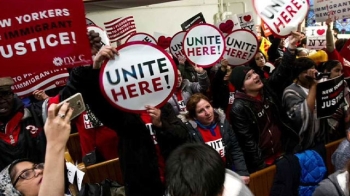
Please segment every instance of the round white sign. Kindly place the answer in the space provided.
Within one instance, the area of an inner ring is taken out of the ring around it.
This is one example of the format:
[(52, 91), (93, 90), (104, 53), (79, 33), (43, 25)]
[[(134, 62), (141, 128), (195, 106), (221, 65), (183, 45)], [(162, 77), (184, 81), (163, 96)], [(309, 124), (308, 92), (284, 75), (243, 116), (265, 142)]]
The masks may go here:
[(177, 33), (172, 37), (172, 39), (170, 45), (170, 51), (173, 56), (177, 58), (185, 58), (185, 55), (183, 51), (183, 40), (185, 36), (186, 32), (185, 31), (181, 31)]
[(305, 18), (309, 10), (309, 5), (308, 0), (292, 0), (288, 1), (282, 0), (253, 0), (254, 7), (256, 12), (264, 22), (274, 34), (281, 37), (285, 37), (289, 35), (292, 31), (296, 31), (298, 26)]
[(101, 90), (107, 100), (114, 106), (125, 111), (137, 113), (144, 111), (147, 104), (158, 108), (165, 104), (172, 95), (175, 89), (175, 84), (177, 81), (177, 68), (170, 55), (157, 45), (149, 44), (141, 41), (135, 42), (127, 43), (117, 48), (119, 52), (119, 56), (115, 56), (115, 59), (106, 61), (101, 69), (100, 76), (100, 82)]
[(126, 43), (137, 41), (142, 41), (151, 43), (156, 44), (157, 44), (157, 43), (156, 39), (152, 36), (146, 33), (136, 33), (132, 35), (126, 40), (125, 44)]
[(106, 31), (105, 31), (101, 28), (97, 26), (89, 26), (87, 27), (88, 31), (94, 30), (92, 31), (94, 31), (100, 34), (98, 35), (101, 37), (101, 41), (103, 45), (110, 45), (110, 41), (107, 35)]
[(195, 26), (188, 31), (185, 36), (183, 42), (183, 48), (186, 58), (193, 64), (203, 67), (208, 67), (212, 66), (218, 62), (222, 57), (224, 53), (225, 49), (225, 41), (224, 37), (221, 32), (218, 28), (212, 25), (208, 24), (201, 24), (196, 26)]
[(224, 58), (228, 61), (229, 65), (233, 66), (242, 65), (247, 63), (253, 59), (255, 55), (258, 51), (259, 45), (258, 40), (255, 34), (251, 31), (243, 29), (239, 29), (234, 31), (227, 35), (225, 39), (226, 45), (226, 49), (223, 58)]

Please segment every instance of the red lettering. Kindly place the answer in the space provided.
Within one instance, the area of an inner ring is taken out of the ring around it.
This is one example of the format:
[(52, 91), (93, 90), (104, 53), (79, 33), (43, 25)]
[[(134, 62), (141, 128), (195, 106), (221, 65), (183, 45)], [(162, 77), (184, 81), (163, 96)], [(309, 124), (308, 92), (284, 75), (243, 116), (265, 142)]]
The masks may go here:
[(242, 51), (238, 51), (237, 53), (237, 57), (240, 58), (241, 58)]
[[(286, 5), (286, 9), (292, 18), (294, 15), (295, 14), (298, 12), (294, 10), (293, 9), (289, 4), (287, 7)], [(287, 20), (286, 22), (288, 23)]]
[(207, 47), (203, 47), (203, 55), (209, 55), (208, 50), (208, 48)]
[[(195, 56), (195, 53), (194, 48), (187, 48), (187, 55), (189, 56)], [(191, 55), (191, 54), (192, 54), (193, 55)]]
[(224, 157), (225, 156), (224, 149), (220, 149), (218, 153), (219, 153), (221, 157)]
[(278, 18), (278, 22), (280, 23), (276, 24), (275, 21), (273, 24), (279, 34), (280, 31), (280, 27), (282, 26), (285, 27), (285, 26), (280, 18)]
[(211, 46), (210, 48), (210, 52), (212, 55), (216, 55), (216, 47), (215, 46)]
[(145, 93), (146, 90), (147, 93), (151, 93), (151, 91), (149, 89), (149, 83), (146, 81), (141, 81), (140, 83), (139, 81), (139, 86), (141, 94), (142, 95), (146, 94)]
[(182, 53), (180, 50), (179, 52), (175, 52), (175, 57), (178, 58), (184, 55)]
[(201, 47), (197, 47), (196, 50), (196, 55), (198, 56), (202, 55), (201, 54), (200, 50), (201, 52)]
[(287, 23), (289, 23), (290, 22), (290, 18), (286, 15), (285, 11), (282, 11), (281, 14), (282, 19)]
[(247, 54), (247, 52), (243, 52), (242, 59), (247, 59), (248, 52)]
[(125, 101), (126, 97), (127, 99), (125, 91), (123, 87), (120, 87), (120, 92), (117, 93), (113, 88), (111, 91), (111, 92), (113, 96), (114, 101), (118, 102), (116, 101), (118, 101), (118, 96), (122, 95), (122, 96)]
[(133, 98), (138, 96), (138, 94), (136, 92), (136, 87), (135, 89), (136, 85), (137, 84), (129, 84), (131, 85), (127, 85), (126, 87), (130, 98)]
[(302, 6), (298, 4), (299, 3), (294, 1), (296, 0), (291, 0), (291, 3), (299, 10)]
[(235, 57), (237, 49), (236, 51), (236, 49), (232, 49), (230, 56)]
[(158, 81), (161, 81), (161, 78), (159, 77), (156, 78), (152, 79), (152, 84), (154, 88), (154, 92), (160, 91), (163, 90), (163, 87), (161, 87), (161, 82)]

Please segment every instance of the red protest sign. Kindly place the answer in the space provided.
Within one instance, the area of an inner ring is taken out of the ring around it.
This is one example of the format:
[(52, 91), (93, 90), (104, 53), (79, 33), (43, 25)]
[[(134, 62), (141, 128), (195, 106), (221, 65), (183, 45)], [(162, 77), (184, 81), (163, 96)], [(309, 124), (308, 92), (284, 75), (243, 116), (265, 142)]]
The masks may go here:
[(43, 71), (41, 72), (24, 74), (13, 77), (14, 83), (12, 87), (12, 89), (17, 95), (21, 97), (25, 97), (31, 95), (34, 91), (39, 89), (46, 90), (52, 89), (58, 87), (66, 85), (69, 75), (68, 71), (64, 68), (60, 68), (62, 69), (56, 69), (48, 71)]
[(344, 45), (341, 50), (340, 53), (340, 55), (346, 59), (346, 60), (350, 61), (350, 38)]
[(79, 0), (41, 1), (37, 0), (30, 1), (24, 0), (18, 0), (2, 3), (2, 10), (0, 13), (0, 25), (1, 29), (0, 36), (0, 62), (2, 69), (0, 76), (17, 76), (21, 74), (70, 67), (92, 63), (90, 47), (87, 35), (83, 1)]
[(100, 73), (100, 88), (107, 101), (112, 105), (122, 110), (130, 112), (139, 113), (146, 110), (145, 106), (148, 105), (159, 107), (164, 105), (174, 92), (177, 81), (177, 68), (172, 58), (164, 49), (157, 45), (141, 41), (136, 41), (127, 43), (117, 48), (119, 52), (119, 56), (115, 56), (115, 59), (106, 61), (102, 67)]
[(289, 35), (292, 31), (296, 31), (298, 26), (305, 18), (309, 10), (309, 5), (308, 1), (302, 0), (253, 0), (254, 7), (256, 12), (265, 23), (274, 35), (281, 37), (285, 37)]

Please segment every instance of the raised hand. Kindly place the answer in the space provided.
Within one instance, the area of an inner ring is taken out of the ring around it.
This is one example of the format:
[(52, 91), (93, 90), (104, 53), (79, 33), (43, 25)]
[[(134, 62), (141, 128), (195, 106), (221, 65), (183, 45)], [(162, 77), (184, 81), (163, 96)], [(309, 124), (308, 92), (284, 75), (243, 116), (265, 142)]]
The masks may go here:
[(114, 47), (110, 46), (103, 46), (98, 52), (94, 58), (93, 69), (99, 69), (104, 61), (107, 59), (114, 59), (115, 57), (115, 55), (119, 55), (118, 51)]

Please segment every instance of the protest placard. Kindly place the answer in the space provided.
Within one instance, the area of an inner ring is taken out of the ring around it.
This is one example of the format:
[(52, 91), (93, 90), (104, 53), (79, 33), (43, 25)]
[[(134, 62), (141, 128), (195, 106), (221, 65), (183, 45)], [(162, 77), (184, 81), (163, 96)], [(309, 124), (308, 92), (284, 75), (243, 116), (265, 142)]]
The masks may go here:
[(347, 0), (315, 0), (314, 3), (314, 14), (316, 22), (324, 22), (329, 18), (333, 18), (340, 19), (349, 18), (350, 16), (350, 2)]
[(254, 7), (256, 12), (269, 28), (273, 33), (273, 34), (277, 36), (284, 37), (288, 36), (292, 31), (296, 31), (299, 24), (303, 21), (307, 14), (309, 10), (309, 2), (306, 0), (253, 0)]
[(181, 31), (177, 33), (176, 33), (172, 38), (170, 46), (170, 53), (176, 58), (185, 58), (185, 55), (183, 51), (183, 40), (185, 36), (186, 32), (185, 31)]
[(317, 118), (323, 118), (328, 117), (335, 113), (338, 108), (344, 103), (344, 91), (345, 85), (343, 76), (341, 76), (322, 82), (318, 83), (317, 88), (316, 94)]
[(105, 22), (104, 25), (108, 36), (111, 40), (112, 43), (120, 41), (135, 33), (136, 33), (136, 25), (133, 16), (128, 16), (126, 17), (120, 17), (108, 22)]
[(220, 60), (224, 54), (225, 48), (225, 41), (224, 37), (219, 29), (212, 25), (208, 24), (202, 24), (195, 26), (189, 30), (186, 34), (184, 38), (183, 45), (183, 49), (187, 60), (193, 64), (203, 67), (208, 67), (212, 66)]
[(239, 22), (240, 22), (241, 29), (245, 29), (254, 32), (255, 36), (257, 34), (256, 27), (256, 21), (253, 16), (253, 12), (245, 12), (247, 13), (237, 14), (236, 17), (237, 17)]
[(101, 44), (104, 45), (110, 45), (110, 41), (108, 37), (107, 32), (105, 31), (100, 27), (92, 25), (91, 25), (87, 27), (88, 31), (94, 30), (92, 31), (99, 33), (99, 35), (101, 38)]
[(62, 68), (72, 67), (92, 63), (90, 46), (86, 30), (86, 25), (83, 1), (79, 0), (46, 1), (45, 3), (39, 0), (28, 1), (24, 0), (17, 0), (15, 1), (9, 1), (1, 5), (2, 10), (0, 13), (0, 63), (2, 67), (0, 76), (9, 76), (14, 77), (22, 74)]
[(184, 22), (184, 23), (181, 24), (182, 30), (185, 31), (189, 30), (190, 28), (198, 24), (205, 24), (206, 22), (204, 17), (202, 13), (199, 13), (197, 14)]
[(20, 97), (25, 97), (31, 95), (34, 91), (39, 89), (43, 90), (47, 90), (66, 85), (69, 75), (68, 71), (64, 68), (59, 68), (61, 69), (56, 69), (52, 70), (33, 73), (29, 73), (20, 75), (13, 77), (14, 83), (11, 88), (12, 88), (13, 92), (17, 94)]
[(232, 15), (231, 17), (216, 24), (216, 27), (220, 29), (223, 34), (226, 35), (230, 33), (235, 30), (240, 29), (241, 29), (240, 22), (238, 20), (237, 15)]
[(305, 30), (305, 34), (307, 39), (306, 48), (315, 50), (319, 50), (325, 48), (326, 46), (326, 36), (327, 26), (318, 26), (314, 27), (306, 27)]
[(136, 33), (132, 35), (126, 40), (125, 44), (126, 43), (128, 43), (136, 41), (141, 41), (148, 42), (153, 44), (157, 44), (157, 43), (156, 39), (152, 36), (146, 33)]
[(177, 68), (171, 56), (162, 48), (156, 45), (140, 41), (125, 44), (117, 48), (119, 52), (119, 56), (116, 56), (114, 60), (110, 60), (105, 62), (101, 69), (100, 76), (100, 85), (103, 94), (109, 103), (116, 107), (125, 111), (137, 113), (145, 111), (145, 106), (148, 105), (159, 107), (166, 103), (173, 93), (175, 88), (175, 84), (177, 81)]
[(229, 34), (225, 37), (226, 47), (226, 49), (223, 58), (224, 58), (228, 61), (229, 65), (234, 66), (243, 65), (247, 63), (252, 59), (253, 59), (258, 50), (259, 46), (258, 41), (256, 36), (252, 31), (244, 29), (239, 29), (241, 30), (236, 30)]

